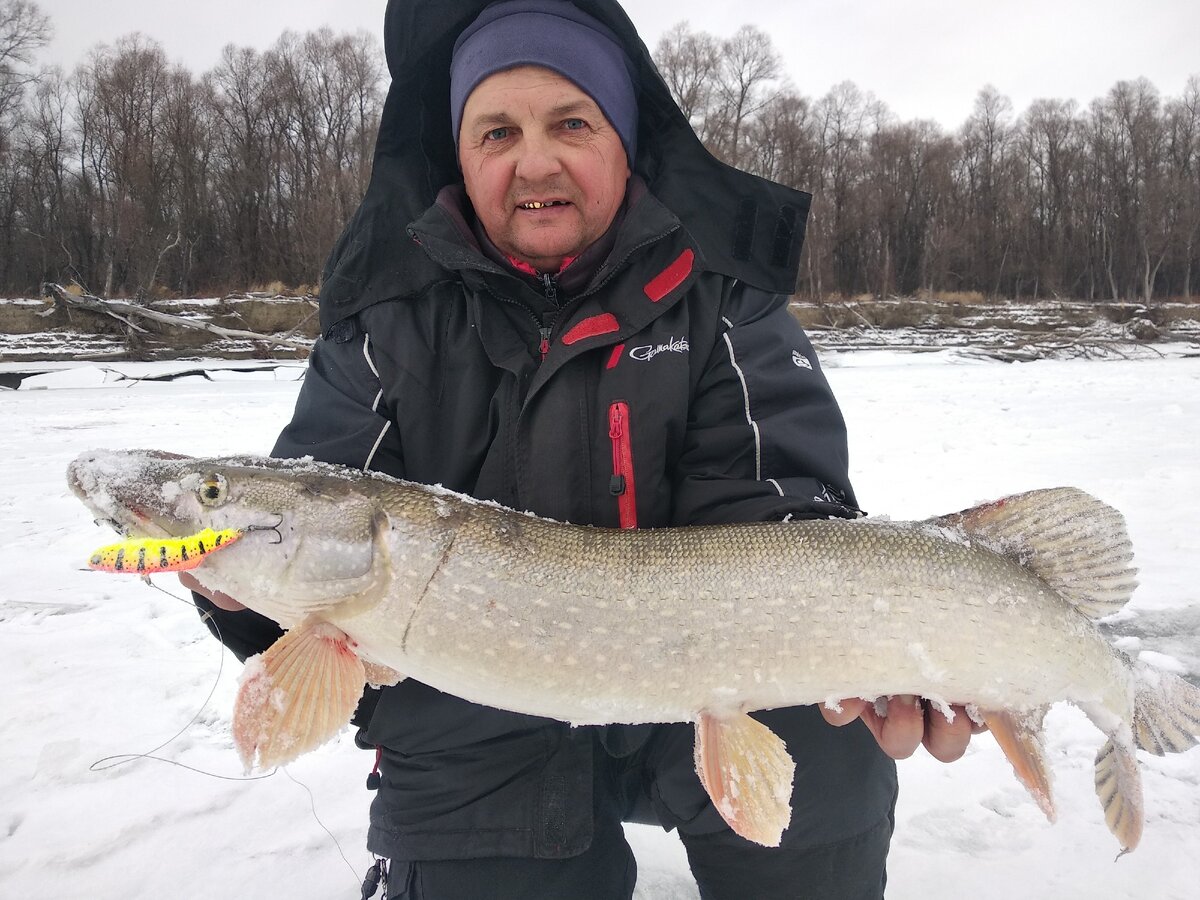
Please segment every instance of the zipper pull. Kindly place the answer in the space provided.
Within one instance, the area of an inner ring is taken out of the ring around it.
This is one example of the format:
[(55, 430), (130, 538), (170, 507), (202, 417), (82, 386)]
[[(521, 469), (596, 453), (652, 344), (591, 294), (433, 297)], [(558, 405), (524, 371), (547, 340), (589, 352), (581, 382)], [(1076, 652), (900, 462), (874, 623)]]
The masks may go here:
[(617, 500), (619, 524), (622, 529), (637, 528), (636, 479), (632, 443), (632, 430), (630, 409), (626, 401), (619, 400), (612, 403), (609, 408), (609, 431), (612, 447), (613, 468), (609, 484), (609, 491)]
[(610, 426), (609, 437), (614, 440), (618, 439), (622, 436), (623, 426), (620, 406), (614, 404), (610, 410)]
[(556, 281), (551, 273), (544, 273), (542, 276), (543, 285), (545, 296), (556, 309), (559, 305)]
[(550, 349), (550, 340), (552, 328), (548, 327), (542, 327), (539, 329), (540, 339), (539, 349), (541, 356), (541, 360), (543, 363), (546, 359)]
[(610, 409), (609, 422), (610, 426), (609, 436), (613, 443), (613, 451), (614, 471), (610, 478), (609, 491), (612, 496), (620, 496), (624, 494), (626, 489), (626, 479), (621, 469), (620, 441), (623, 435), (623, 421), (620, 406), (615, 404)]

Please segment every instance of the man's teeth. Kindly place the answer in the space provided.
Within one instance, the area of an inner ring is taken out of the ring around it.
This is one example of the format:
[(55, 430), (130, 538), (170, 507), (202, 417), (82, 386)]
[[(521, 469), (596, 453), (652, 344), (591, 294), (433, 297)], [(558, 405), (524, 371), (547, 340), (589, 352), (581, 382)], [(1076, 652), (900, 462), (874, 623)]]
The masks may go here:
[(563, 205), (565, 201), (548, 201), (544, 202), (538, 201), (531, 201), (521, 205), (522, 208), (534, 210), (552, 206)]

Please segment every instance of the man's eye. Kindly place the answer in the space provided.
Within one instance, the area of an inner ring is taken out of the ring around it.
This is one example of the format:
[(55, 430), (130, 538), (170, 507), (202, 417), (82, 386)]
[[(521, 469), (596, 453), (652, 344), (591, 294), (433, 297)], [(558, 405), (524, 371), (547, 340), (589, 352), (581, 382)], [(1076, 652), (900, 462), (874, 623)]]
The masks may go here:
[(572, 118), (564, 121), (564, 127), (568, 130), (578, 130), (586, 128), (586, 123), (584, 120), (577, 118)]
[(485, 141), (497, 141), (505, 139), (508, 135), (509, 131), (508, 127), (498, 127), (488, 131), (485, 135)]

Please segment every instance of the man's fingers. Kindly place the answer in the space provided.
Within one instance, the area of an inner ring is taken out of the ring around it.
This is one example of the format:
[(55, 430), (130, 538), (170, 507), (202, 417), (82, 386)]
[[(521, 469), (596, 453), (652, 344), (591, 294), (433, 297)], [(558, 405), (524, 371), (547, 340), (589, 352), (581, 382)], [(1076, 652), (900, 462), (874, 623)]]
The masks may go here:
[(926, 704), (924, 712), (924, 734), (923, 743), (932, 756), (942, 762), (951, 762), (960, 758), (965, 752), (973, 732), (972, 723), (963, 706), (952, 706), (953, 720), (949, 720), (944, 714), (931, 704)]
[(869, 705), (867, 700), (856, 699), (844, 699), (839, 701), (840, 710), (831, 709), (824, 704), (817, 704), (823, 716), (828, 723), (839, 727), (847, 724), (859, 718), (865, 708)]
[(953, 721), (948, 720), (936, 707), (912, 695), (902, 695), (887, 698), (886, 715), (879, 715), (873, 702), (856, 699), (840, 700), (840, 710), (831, 710), (821, 703), (818, 707), (826, 721), (835, 726), (841, 726), (860, 718), (873, 734), (881, 749), (894, 759), (906, 759), (923, 744), (932, 756), (942, 762), (953, 762), (964, 754), (972, 735), (986, 730), (986, 726), (973, 723), (963, 706), (952, 705)]
[(899, 695), (887, 699), (886, 717), (879, 717), (873, 705), (867, 707), (861, 716), (872, 732), (883, 751), (895, 759), (907, 759), (921, 745), (925, 727), (924, 714), (920, 699), (912, 695)]
[(875, 702), (858, 699), (844, 699), (840, 701), (841, 711), (832, 710), (821, 704), (819, 708), (826, 721), (833, 725), (842, 726), (860, 717), (872, 733), (884, 752), (897, 759), (910, 757), (921, 744), (924, 731), (924, 718), (919, 699), (911, 695), (889, 697), (885, 716), (880, 716), (875, 710)]
[(207, 598), (217, 607), (227, 611), (237, 611), (245, 609), (246, 607), (226, 594), (218, 591), (212, 591), (205, 587), (189, 572), (178, 572), (179, 581), (185, 589), (196, 592)]
[(189, 572), (186, 571), (177, 573), (178, 580), (185, 589), (198, 593), (209, 598), (210, 591), (201, 585), (197, 579)]

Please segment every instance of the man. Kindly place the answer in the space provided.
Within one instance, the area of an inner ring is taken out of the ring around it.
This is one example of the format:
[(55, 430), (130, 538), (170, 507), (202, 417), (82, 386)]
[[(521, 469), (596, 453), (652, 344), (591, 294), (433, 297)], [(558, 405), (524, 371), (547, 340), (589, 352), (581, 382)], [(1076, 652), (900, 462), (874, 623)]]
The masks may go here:
[[(859, 515), (848, 479), (844, 423), (805, 336), (788, 313), (809, 197), (721, 165), (701, 147), (619, 6), (612, 1), (391, 0), (384, 33), (393, 83), (384, 111), (371, 186), (327, 265), (322, 288), (322, 328), (295, 414), (276, 445), (276, 456), (306, 455), (447, 487), (555, 519), (623, 528)], [(968, 719), (929, 718), (912, 698), (894, 700), (885, 719), (858, 701), (837, 714), (809, 708), (768, 711), (759, 717), (786, 741), (797, 764), (792, 822), (779, 849), (757, 847), (731, 833), (695, 776), (690, 724), (572, 729), (560, 722), (480, 707), (409, 680), (366, 696), (356, 717), (361, 745), (377, 748), (378, 794), (372, 805), (369, 849), (392, 862), (389, 898), (628, 898), (637, 872), (620, 823), (638, 819), (678, 829), (704, 898), (881, 897), (896, 787), (893, 757), (907, 755), (922, 741), (942, 759), (960, 755), (970, 735)], [(242, 656), (269, 646), (279, 629), (250, 612), (225, 612), (198, 597), (217, 618), (226, 643)]]

